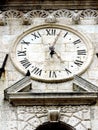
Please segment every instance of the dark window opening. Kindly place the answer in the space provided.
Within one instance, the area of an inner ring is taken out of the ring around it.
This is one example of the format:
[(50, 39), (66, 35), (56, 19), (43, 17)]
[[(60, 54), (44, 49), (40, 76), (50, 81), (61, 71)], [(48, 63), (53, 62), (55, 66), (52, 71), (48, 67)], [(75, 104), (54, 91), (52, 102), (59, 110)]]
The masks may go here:
[(48, 122), (44, 123), (36, 128), (36, 130), (77, 130), (75, 128), (65, 123), (61, 122)]

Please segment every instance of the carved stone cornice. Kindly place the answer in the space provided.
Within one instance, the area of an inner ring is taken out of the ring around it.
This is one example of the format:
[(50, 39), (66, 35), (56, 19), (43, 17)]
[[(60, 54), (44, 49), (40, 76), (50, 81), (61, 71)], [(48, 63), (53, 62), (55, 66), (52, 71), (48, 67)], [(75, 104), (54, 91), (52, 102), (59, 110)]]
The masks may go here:
[[(98, 23), (98, 10), (87, 9), (85, 10), (72, 10), (64, 9), (61, 9), (57, 10), (33, 10), (25, 12), (23, 11), (15, 10), (11, 10), (1, 11), (0, 14), (0, 23), (1, 23), (0, 25), (5, 25), (6, 21), (9, 19), (20, 19), (21, 22), (22, 20), (22, 24), (25, 25), (29, 25), (33, 23), (34, 22), (30, 22), (37, 18), (44, 19), (44, 22), (48, 22), (52, 23), (60, 21), (60, 19), (64, 18), (63, 19), (65, 20), (66, 24), (85, 24), (89, 24), (89, 21), (91, 20), (90, 24), (93, 24), (94, 24), (94, 25)], [(85, 20), (88, 20), (87, 23), (86, 22)], [(68, 23), (66, 22), (67, 20), (68, 22)]]
[(21, 21), (19, 24), (25, 25), (29, 25), (33, 24), (33, 20), (38, 18), (43, 21), (41, 22), (44, 23), (52, 23), (61, 22), (62, 20), (66, 22), (66, 26), (68, 23), (68, 25), (79, 24), (83, 24), (83, 25), (87, 24), (87, 25), (91, 24), (93, 25), (98, 24), (98, 10), (87, 9), (85, 10), (73, 10), (62, 9), (58, 10), (33, 10), (25, 12), (23, 11), (16, 10), (12, 10), (0, 11), (0, 26), (3, 26), (7, 24), (7, 22), (9, 26), (8, 20), (9, 22), (9, 19), (16, 19), (18, 22)]
[(37, 17), (42, 18), (46, 18), (51, 16), (51, 15), (55, 17), (56, 18), (62, 18), (60, 17), (67, 18), (71, 18), (77, 14), (78, 13), (81, 19), (82, 18), (87, 18), (85, 19), (92, 17), (93, 17), (93, 18), (98, 16), (98, 10), (89, 9), (83, 10), (70, 10), (66, 9), (52, 10), (33, 10), (35, 9), (28, 11), (23, 11), (12, 9), (14, 10), (8, 9), (10, 10), (2, 11), (0, 13), (1, 14), (6, 18), (20, 18), (24, 16), (25, 15), (26, 15), (31, 18), (37, 18), (35, 17), (39, 18)]
[(84, 92), (76, 92), (72, 93), (74, 92), (56, 93), (41, 93), (25, 92), (20, 92), (16, 93), (10, 92), (9, 94), (8, 92), (9, 98), (10, 99), (8, 99), (11, 104), (15, 106), (19, 106), (24, 105), (28, 106), (37, 105), (92, 105), (96, 104), (96, 100), (98, 99), (98, 93), (90, 92), (92, 93)]

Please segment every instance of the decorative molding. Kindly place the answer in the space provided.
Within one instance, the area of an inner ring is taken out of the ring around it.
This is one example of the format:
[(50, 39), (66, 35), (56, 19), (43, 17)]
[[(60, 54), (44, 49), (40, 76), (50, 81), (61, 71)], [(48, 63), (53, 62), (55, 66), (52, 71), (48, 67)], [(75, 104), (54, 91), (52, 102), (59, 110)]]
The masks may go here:
[(52, 15), (57, 18), (63, 17), (66, 18), (72, 18), (73, 16), (77, 16), (77, 14), (80, 15), (80, 18), (85, 18), (89, 17), (87, 18), (93, 17), (97, 17), (98, 15), (98, 10), (86, 9), (88, 10), (72, 10), (63, 9), (59, 10), (47, 10), (49, 11), (43, 10), (32, 10), (25, 13), (25, 12), (20, 11), (16, 10), (12, 10), (2, 11), (2, 13), (5, 17), (6, 18), (19, 18), (23, 17), (24, 14), (26, 14), (31, 18), (45, 18), (49, 16), (50, 15)]
[(74, 78), (73, 84), (74, 90), (77, 89), (75, 90), (79, 90), (79, 87), (81, 91), (82, 90), (89, 92), (98, 92), (98, 87), (97, 86), (93, 84), (81, 77), (77, 75), (75, 75)]
[[(5, 100), (7, 100), (12, 104), (15, 106), (19, 106), (24, 105), (28, 106), (35, 105), (74, 105), (90, 105), (95, 104), (97, 99), (98, 99), (98, 91), (96, 91), (96, 87), (88, 82), (79, 77), (74, 78), (80, 83), (84, 83), (83, 85), (79, 84), (78, 84), (81, 89), (81, 85), (84, 90), (89, 87), (91, 88), (90, 91), (71, 92), (44, 92), (33, 92), (33, 87), (30, 76), (25, 76), (25, 77), (14, 84), (8, 88), (4, 90), (4, 96)], [(32, 86), (32, 90), (31, 92), (31, 88)], [(88, 88), (87, 90), (89, 90)], [(91, 91), (92, 90), (94, 91)]]
[(57, 10), (51, 13), (57, 18), (62, 18), (60, 17), (67, 18), (72, 18), (73, 13), (72, 12), (71, 10), (63, 9), (61, 10)]
[(89, 110), (89, 106), (87, 105), (73, 106), (68, 105), (66, 106), (62, 106), (60, 107), (60, 111), (61, 115), (64, 115), (66, 113), (76, 113), (85, 109), (85, 111), (88, 111)]
[[(17, 18), (18, 19), (22, 19), (23, 23), (23, 24), (28, 25), (32, 24), (31, 23), (30, 19), (31, 20), (32, 19), (33, 20), (35, 18), (42, 18), (51, 23), (51, 22), (55, 22), (57, 21), (56, 19), (64, 18), (65, 19), (70, 19), (73, 21), (71, 22), (70, 20), (70, 24), (82, 24), (81, 21), (82, 20), (95, 20), (92, 23), (93, 24), (97, 24), (98, 22), (98, 10), (87, 9), (85, 10), (72, 10), (64, 9), (61, 9), (57, 10), (33, 10), (26, 12), (15, 10), (11, 10), (1, 11), (0, 14), (1, 18), (0, 16), (1, 26), (2, 24), (5, 25), (4, 23), (6, 23), (6, 20), (9, 19), (13, 19)], [(88, 24), (89, 24), (89, 22), (87, 22)], [(85, 21), (84, 23), (86, 24)], [(90, 25), (91, 23), (90, 21)], [(66, 20), (65, 21), (66, 23)]]
[(77, 105), (87, 105), (87, 104), (89, 105), (96, 104), (96, 100), (98, 99), (97, 93), (79, 92), (71, 92), (67, 93), (69, 92), (65, 93), (67, 92), (63, 93), (43, 93), (27, 92), (19, 92), (15, 93), (12, 92), (8, 93), (7, 94), (8, 99), (7, 99), (12, 105), (16, 106), (20, 106), (24, 105), (28, 106), (35, 105), (74, 105), (72, 104)]
[(98, 10), (86, 9), (88, 10), (83, 10), (81, 13), (80, 17), (83, 18), (94, 18), (98, 16)]
[(8, 10), (3, 12), (2, 12), (6, 19), (7, 18), (11, 18), (9, 19), (13, 18), (11, 19), (16, 18), (22, 18), (24, 13), (20, 11), (16, 10)]
[(49, 16), (51, 14), (47, 11), (43, 10), (33, 10), (26, 13), (31, 17), (29, 18), (45, 18)]

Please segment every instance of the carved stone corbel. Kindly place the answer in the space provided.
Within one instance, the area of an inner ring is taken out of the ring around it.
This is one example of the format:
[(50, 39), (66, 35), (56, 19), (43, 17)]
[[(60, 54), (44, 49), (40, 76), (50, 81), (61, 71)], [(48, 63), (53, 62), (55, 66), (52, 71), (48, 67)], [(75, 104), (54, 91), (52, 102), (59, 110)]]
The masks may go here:
[(96, 16), (94, 20), (96, 25), (97, 23), (98, 25), (98, 16)]
[(22, 18), (22, 25), (31, 25), (31, 20), (28, 14), (24, 14)]
[(52, 14), (50, 14), (45, 20), (46, 23), (56, 23), (57, 22), (56, 17)]
[(58, 122), (60, 119), (60, 110), (59, 109), (57, 110), (48, 110), (48, 116), (49, 122)]
[(4, 15), (0, 12), (0, 26), (2, 26), (6, 25), (6, 20)]
[(80, 16), (82, 12), (82, 11), (75, 10), (73, 13), (72, 18), (72, 22), (75, 24), (79, 24), (80, 20)]

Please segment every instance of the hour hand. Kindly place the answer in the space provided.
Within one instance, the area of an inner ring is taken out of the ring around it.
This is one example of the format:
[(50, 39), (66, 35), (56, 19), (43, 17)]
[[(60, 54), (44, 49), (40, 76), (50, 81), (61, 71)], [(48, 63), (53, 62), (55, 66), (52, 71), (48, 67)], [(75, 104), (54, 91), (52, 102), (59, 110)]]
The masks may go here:
[(60, 56), (59, 56), (57, 52), (56, 53), (54, 49), (56, 49), (52, 46), (50, 47), (49, 47), (51, 58), (52, 58), (54, 54), (56, 55), (58, 59), (62, 62), (64, 62)]
[(51, 58), (52, 58), (54, 54), (55, 54), (57, 53), (53, 50), (56, 49), (52, 46), (50, 47), (49, 47)]

